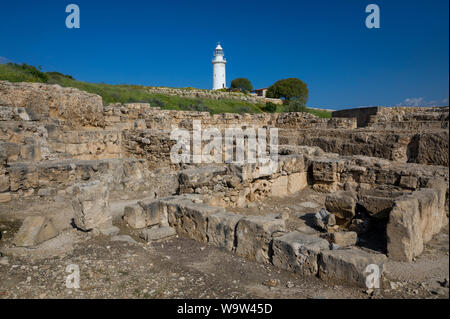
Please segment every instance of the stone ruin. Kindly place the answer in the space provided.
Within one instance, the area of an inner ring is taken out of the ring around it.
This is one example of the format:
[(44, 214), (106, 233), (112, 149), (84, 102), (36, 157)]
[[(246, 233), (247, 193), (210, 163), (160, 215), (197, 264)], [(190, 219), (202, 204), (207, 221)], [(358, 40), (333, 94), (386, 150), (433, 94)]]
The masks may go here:
[[(177, 235), (219, 247), (239, 256), (304, 275), (317, 276), (331, 283), (365, 287), (366, 267), (374, 263), (382, 269), (388, 259), (409, 262), (422, 253), (425, 244), (448, 223), (448, 108), (369, 108), (334, 112), (330, 120), (304, 113), (256, 114), (218, 114), (162, 110), (143, 103), (103, 105), (101, 97), (71, 88), (35, 83), (11, 83), (0, 80), (0, 220), (19, 220), (23, 222), (10, 246), (0, 244), (3, 254), (13, 253), (15, 248), (32, 249), (74, 227), (80, 231), (109, 236), (117, 235), (120, 231), (114, 224), (118, 220), (124, 220), (130, 228), (141, 230), (140, 237), (146, 241), (159, 241)], [(202, 125), (222, 129), (231, 126), (275, 127), (279, 129), (279, 164), (273, 172), (265, 173), (258, 164), (173, 164), (170, 159), (170, 151), (175, 142), (169, 138), (172, 127), (192, 129), (192, 120), (201, 120)], [(288, 220), (293, 217), (283, 211), (277, 214), (245, 214), (245, 209), (268, 198), (281, 197), (299, 194), (306, 189), (325, 194), (324, 206), (308, 217), (309, 231), (292, 228)]]

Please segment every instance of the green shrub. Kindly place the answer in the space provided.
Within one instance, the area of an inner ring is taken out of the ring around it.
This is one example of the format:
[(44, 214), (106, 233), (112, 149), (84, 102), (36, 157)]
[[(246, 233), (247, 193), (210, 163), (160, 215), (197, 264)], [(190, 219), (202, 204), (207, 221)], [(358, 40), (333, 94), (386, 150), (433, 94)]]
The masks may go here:
[(239, 78), (232, 80), (230, 87), (233, 89), (239, 89), (243, 91), (243, 92), (252, 91), (253, 89), (253, 87), (250, 81), (246, 78)]
[(242, 107), (238, 108), (237, 112), (240, 114), (251, 113), (251, 111), (249, 107), (247, 106), (240, 106)]
[(266, 102), (266, 104), (263, 108), (264, 113), (265, 112), (272, 113), (276, 112), (277, 108), (277, 105), (271, 102)]
[(307, 112), (307, 109), (305, 105), (301, 101), (295, 100), (285, 105), (285, 110), (286, 108), (287, 112)]
[(276, 82), (271, 86), (267, 89), (266, 96), (269, 98), (282, 98), (287, 101), (294, 100), (298, 100), (306, 105), (308, 98), (309, 92), (306, 83), (305, 83), (299, 79), (295, 78), (289, 78), (287, 79), (283, 79)]
[[(44, 73), (37, 69), (36, 67), (22, 63), (24, 64), (18, 65), (19, 64), (14, 64), (15, 67), (18, 68), (22, 69), (25, 72), (33, 76), (42, 80), (42, 82), (47, 82), (48, 80), (48, 76)], [(11, 63), (7, 64), (10, 65), (14, 65)]]
[(0, 64), (0, 80), (6, 80), (12, 82), (37, 82), (48, 83), (48, 76), (33, 66), (25, 64), (7, 63), (9, 64)]
[(164, 108), (166, 105), (166, 103), (160, 99), (158, 98), (151, 98), (147, 100), (147, 104), (148, 103), (153, 107), (157, 107)]
[(61, 77), (73, 80), (75, 80), (72, 76), (63, 74), (59, 72), (46, 72), (47, 76), (52, 77)]

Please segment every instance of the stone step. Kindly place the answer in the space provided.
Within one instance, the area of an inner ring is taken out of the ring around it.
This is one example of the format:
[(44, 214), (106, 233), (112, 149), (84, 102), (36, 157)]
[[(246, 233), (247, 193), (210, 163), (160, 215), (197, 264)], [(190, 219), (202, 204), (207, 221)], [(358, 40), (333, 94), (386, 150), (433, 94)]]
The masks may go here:
[(172, 238), (173, 237), (175, 237), (177, 233), (175, 229), (169, 226), (164, 226), (160, 227), (154, 227), (142, 230), (140, 236), (143, 239), (149, 242)]

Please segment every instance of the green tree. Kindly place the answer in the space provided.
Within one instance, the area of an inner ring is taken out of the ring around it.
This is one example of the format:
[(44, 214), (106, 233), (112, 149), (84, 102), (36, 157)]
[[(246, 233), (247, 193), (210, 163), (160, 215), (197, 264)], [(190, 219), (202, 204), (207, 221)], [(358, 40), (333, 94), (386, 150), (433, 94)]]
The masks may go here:
[(271, 102), (266, 102), (266, 104), (262, 109), (264, 112), (273, 113), (277, 110), (277, 105)]
[(308, 98), (309, 92), (306, 83), (305, 83), (299, 79), (295, 78), (290, 78), (286, 79), (283, 79), (276, 82), (271, 86), (267, 89), (266, 96), (270, 98), (282, 98), (287, 101), (295, 100), (298, 101), (304, 105), (306, 105)]
[(240, 89), (245, 92), (246, 91), (252, 91), (253, 89), (253, 87), (250, 81), (246, 78), (237, 78), (233, 80), (232, 79), (231, 86), (229, 86), (233, 89)]

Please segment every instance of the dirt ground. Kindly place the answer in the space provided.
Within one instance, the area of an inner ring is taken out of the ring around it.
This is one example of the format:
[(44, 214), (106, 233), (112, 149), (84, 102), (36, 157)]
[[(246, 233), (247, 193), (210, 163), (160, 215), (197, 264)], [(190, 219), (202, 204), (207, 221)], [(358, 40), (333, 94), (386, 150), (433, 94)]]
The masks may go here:
[[(0, 257), (0, 298), (185, 298), (288, 298), (292, 299), (355, 298), (449, 298), (448, 280), (449, 274), (449, 245), (448, 226), (427, 245), (424, 253), (411, 263), (388, 262), (382, 288), (369, 293), (363, 289), (331, 285), (314, 277), (304, 277), (271, 266), (250, 261), (212, 246), (198, 243), (192, 240), (178, 237), (155, 243), (146, 243), (138, 237), (138, 231), (131, 230), (119, 218), (113, 223), (121, 229), (121, 235), (130, 235), (129, 241), (113, 241), (108, 236), (98, 236), (73, 229), (65, 232), (49, 242), (47, 250), (35, 251), (33, 259), (16, 254)], [(288, 229), (308, 228), (306, 216), (323, 206), (324, 195), (307, 190), (299, 195), (282, 199), (269, 199), (256, 206), (239, 210), (244, 214), (277, 213), (284, 211), (289, 212)], [(9, 244), (21, 223), (4, 221), (0, 223), (2, 234), (0, 250)], [(80, 270), (80, 289), (66, 288), (67, 266), (72, 264), (78, 265)], [(61, 249), (56, 257), (53, 245), (60, 245)]]

